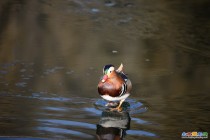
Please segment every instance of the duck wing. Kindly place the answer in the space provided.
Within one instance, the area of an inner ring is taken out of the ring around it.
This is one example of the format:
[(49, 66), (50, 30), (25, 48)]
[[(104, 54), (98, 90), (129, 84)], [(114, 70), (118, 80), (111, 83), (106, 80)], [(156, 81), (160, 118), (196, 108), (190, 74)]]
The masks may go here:
[(122, 72), (117, 72), (120, 77), (126, 82), (128, 79), (128, 77), (126, 76), (127, 75)]

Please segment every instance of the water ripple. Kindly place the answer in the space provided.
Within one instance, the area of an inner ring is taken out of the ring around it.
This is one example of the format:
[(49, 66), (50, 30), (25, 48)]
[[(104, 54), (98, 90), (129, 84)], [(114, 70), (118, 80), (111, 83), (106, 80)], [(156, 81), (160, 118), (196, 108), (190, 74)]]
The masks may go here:
[(131, 120), (136, 122), (138, 124), (150, 124), (150, 123), (144, 120), (137, 118), (131, 118)]
[(51, 107), (48, 106), (41, 108), (45, 110), (56, 111), (61, 111), (61, 112), (69, 110), (69, 108), (63, 107)]
[(157, 135), (153, 133), (145, 131), (139, 130), (130, 130), (126, 131), (128, 133), (126, 134), (137, 136), (144, 136), (153, 137), (157, 137)]
[(82, 132), (71, 130), (62, 128), (52, 127), (37, 127), (37, 130), (49, 132), (60, 134), (69, 134), (84, 138), (93, 138), (93, 136)]
[(93, 124), (81, 122), (72, 121), (66, 120), (51, 119), (38, 119), (39, 122), (52, 124), (59, 125), (66, 125), (71, 126), (85, 128), (90, 129), (94, 129), (97, 127)]
[(101, 115), (102, 111), (95, 108), (91, 108), (88, 107), (84, 108), (83, 109), (83, 110), (88, 112), (93, 113), (97, 115)]

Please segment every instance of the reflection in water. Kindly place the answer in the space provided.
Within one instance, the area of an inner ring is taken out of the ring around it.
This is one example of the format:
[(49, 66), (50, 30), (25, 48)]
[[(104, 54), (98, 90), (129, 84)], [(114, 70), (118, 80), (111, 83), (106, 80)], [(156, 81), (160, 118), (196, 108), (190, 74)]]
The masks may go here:
[(103, 110), (99, 123), (97, 124), (97, 128), (96, 132), (98, 140), (120, 140), (124, 138), (126, 134), (126, 130), (129, 130), (130, 128), (130, 116), (128, 112), (126, 111), (121, 112), (111, 111), (105, 110), (104, 112)]
[[(132, 120), (133, 124), (134, 127), (137, 123), (141, 126), (147, 125), (150, 124), (150, 123), (142, 119), (133, 117), (130, 117), (130, 114), (134, 115), (135, 114), (140, 114), (146, 112), (147, 110), (142, 103), (131, 99), (128, 99), (127, 101), (122, 104), (122, 112), (112, 111), (104, 106), (107, 103), (103, 100), (99, 100), (95, 103), (96, 107), (101, 109), (102, 110), (103, 110), (100, 117), (100, 121), (97, 123), (97, 127), (96, 132), (98, 140), (119, 140), (123, 139), (126, 135), (126, 133), (129, 140), (133, 137), (139, 136), (142, 137), (153, 138), (157, 137), (157, 135), (148, 131), (141, 130), (139, 129), (137, 130), (130, 128), (130, 124)], [(97, 112), (98, 115), (99, 111), (94, 110), (91, 111), (93, 112)]]

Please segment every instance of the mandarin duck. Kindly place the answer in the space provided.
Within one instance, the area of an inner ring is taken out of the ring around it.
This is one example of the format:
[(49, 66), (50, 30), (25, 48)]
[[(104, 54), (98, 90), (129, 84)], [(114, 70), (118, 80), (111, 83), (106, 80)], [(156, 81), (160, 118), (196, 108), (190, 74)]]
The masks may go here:
[(103, 77), (99, 82), (98, 87), (98, 91), (101, 97), (109, 102), (106, 106), (110, 103), (114, 102), (118, 102), (119, 103), (117, 107), (112, 109), (113, 110), (121, 111), (122, 110), (121, 105), (130, 94), (130, 93), (132, 86), (131, 82), (123, 72), (123, 65), (122, 63), (116, 71), (115, 68), (113, 65), (109, 64), (110, 65), (105, 65), (103, 69)]

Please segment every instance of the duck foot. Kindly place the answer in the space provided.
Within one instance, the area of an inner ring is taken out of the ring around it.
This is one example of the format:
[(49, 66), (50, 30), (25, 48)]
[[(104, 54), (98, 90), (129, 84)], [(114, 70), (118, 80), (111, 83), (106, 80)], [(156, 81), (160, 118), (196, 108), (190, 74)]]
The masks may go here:
[(117, 107), (115, 108), (110, 108), (111, 111), (116, 111), (120, 112), (124, 109), (121, 107)]
[(110, 110), (112, 111), (116, 111), (121, 112), (123, 109), (121, 106), (125, 99), (124, 99), (120, 101), (119, 105), (115, 108), (111, 108)]

